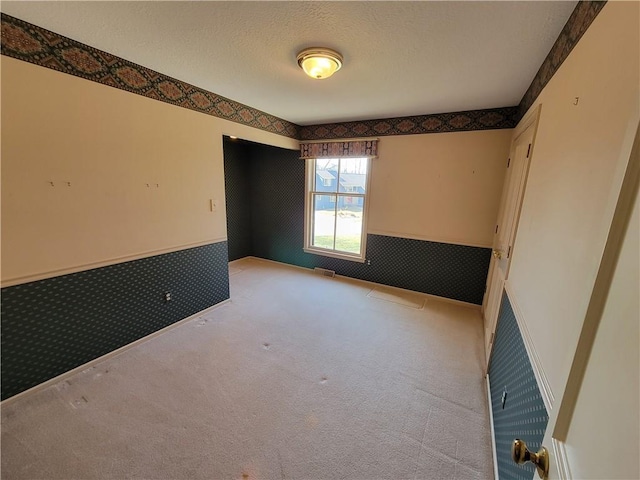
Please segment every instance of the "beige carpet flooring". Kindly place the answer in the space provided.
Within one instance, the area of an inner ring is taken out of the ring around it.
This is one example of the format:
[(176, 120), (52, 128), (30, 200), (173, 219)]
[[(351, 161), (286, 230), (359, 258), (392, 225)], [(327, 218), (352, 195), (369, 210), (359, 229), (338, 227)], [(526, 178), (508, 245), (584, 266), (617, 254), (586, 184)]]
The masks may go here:
[(493, 479), (490, 431), (482, 365), (484, 361), (481, 318), (478, 310), (410, 293), (381, 288), (344, 278), (327, 278), (305, 270), (249, 258), (232, 263), (231, 290), (232, 301), (50, 387), (2, 405), (2, 479), (22, 479)]

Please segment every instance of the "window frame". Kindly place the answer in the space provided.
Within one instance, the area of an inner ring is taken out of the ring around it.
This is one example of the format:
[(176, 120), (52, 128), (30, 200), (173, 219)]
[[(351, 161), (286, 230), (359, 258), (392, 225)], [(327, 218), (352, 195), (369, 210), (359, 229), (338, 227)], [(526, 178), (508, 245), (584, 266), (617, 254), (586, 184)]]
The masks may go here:
[[(368, 219), (370, 192), (372, 157), (356, 157), (366, 159), (366, 170), (365, 193), (343, 192), (339, 192), (339, 176), (336, 180), (337, 185), (336, 192), (324, 192), (313, 188), (315, 184), (315, 166), (318, 158), (305, 158), (305, 194), (304, 239), (304, 244), (303, 251), (307, 253), (362, 263), (366, 262), (366, 248), (368, 229)], [(338, 203), (339, 197), (358, 197), (363, 198), (363, 205), (362, 224), (360, 248), (361, 254), (356, 254), (314, 246), (312, 242), (314, 221), (313, 194), (318, 194), (331, 195), (335, 197), (336, 211)], [(343, 159), (348, 159), (350, 157), (334, 157), (339, 160)]]

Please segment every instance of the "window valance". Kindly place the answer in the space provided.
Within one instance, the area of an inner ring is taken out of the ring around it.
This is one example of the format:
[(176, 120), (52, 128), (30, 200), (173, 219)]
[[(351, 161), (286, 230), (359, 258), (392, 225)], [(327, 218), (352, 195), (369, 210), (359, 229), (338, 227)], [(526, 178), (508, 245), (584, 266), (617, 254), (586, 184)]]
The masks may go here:
[(315, 158), (360, 158), (364, 157), (373, 158), (377, 157), (378, 150), (377, 139), (364, 139), (362, 140), (354, 140), (318, 142), (302, 142), (300, 145), (302, 159)]

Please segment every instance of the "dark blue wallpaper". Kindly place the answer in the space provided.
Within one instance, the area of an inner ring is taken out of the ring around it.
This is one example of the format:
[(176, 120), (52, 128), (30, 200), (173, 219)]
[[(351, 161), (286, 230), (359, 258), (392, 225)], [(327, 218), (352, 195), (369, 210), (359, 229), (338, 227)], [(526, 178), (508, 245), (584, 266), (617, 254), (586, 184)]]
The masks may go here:
[[(227, 242), (212, 244), (5, 288), (1, 292), (1, 352), (2, 400), (7, 398), (130, 343), (229, 298)], [(165, 293), (171, 293), (171, 301), (165, 301)]]
[[(511, 446), (514, 439), (519, 438), (526, 442), (529, 450), (536, 452), (540, 447), (547, 427), (548, 417), (511, 304), (505, 291), (503, 297), (498, 321), (494, 346), (489, 369), (489, 376), (491, 391), (491, 406), (493, 413), (499, 477), (503, 479), (532, 480), (536, 468), (530, 463), (518, 465), (511, 460)], [(503, 409), (502, 398), (506, 389), (506, 401)]]
[[(366, 264), (305, 253), (303, 249), (304, 233), (305, 162), (299, 158), (299, 151), (225, 139), (225, 158), (229, 154), (229, 164), (235, 157), (241, 157), (243, 165), (250, 164), (248, 169), (235, 167), (225, 170), (226, 183), (231, 185), (231, 194), (227, 194), (227, 215), (245, 217), (244, 208), (228, 204), (236, 198), (234, 191), (245, 190), (246, 174), (249, 178), (250, 190), (251, 227), (243, 220), (228, 220), (229, 227), (238, 231), (228, 231), (229, 251), (247, 250), (230, 245), (234, 238), (240, 238), (242, 245), (246, 245), (246, 236), (251, 235), (252, 251), (250, 255), (309, 268), (320, 267), (330, 269), (341, 275), (454, 299), (476, 304), (482, 304), (491, 250), (486, 248), (472, 247), (369, 234), (367, 238)], [(240, 156), (237, 149), (244, 150)]]
[(253, 255), (252, 241), (251, 190), (250, 172), (251, 164), (251, 152), (246, 144), (236, 141), (232, 141), (225, 136), (224, 148), (225, 193), (226, 197), (227, 231), (229, 250), (229, 261)]

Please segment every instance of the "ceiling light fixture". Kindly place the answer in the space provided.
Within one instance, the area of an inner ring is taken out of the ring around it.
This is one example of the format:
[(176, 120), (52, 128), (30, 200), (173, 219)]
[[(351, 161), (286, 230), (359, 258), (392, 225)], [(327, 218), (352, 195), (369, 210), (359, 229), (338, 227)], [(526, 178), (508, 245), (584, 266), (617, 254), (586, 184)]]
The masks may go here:
[(331, 49), (319, 47), (314, 47), (303, 50), (298, 54), (297, 59), (299, 65), (307, 75), (315, 79), (324, 79), (329, 77), (342, 67), (343, 58), (341, 54)]

